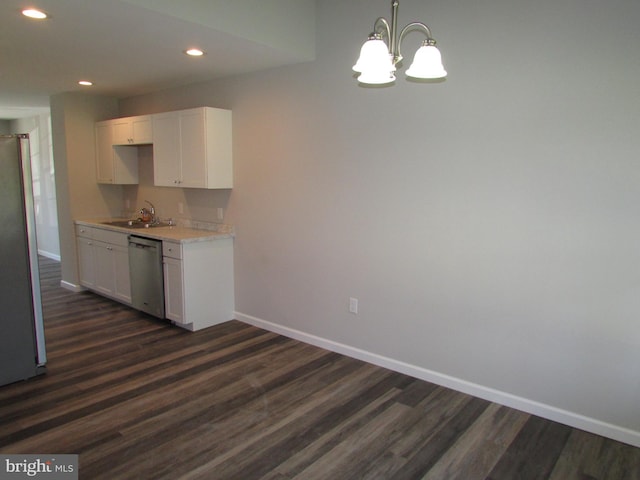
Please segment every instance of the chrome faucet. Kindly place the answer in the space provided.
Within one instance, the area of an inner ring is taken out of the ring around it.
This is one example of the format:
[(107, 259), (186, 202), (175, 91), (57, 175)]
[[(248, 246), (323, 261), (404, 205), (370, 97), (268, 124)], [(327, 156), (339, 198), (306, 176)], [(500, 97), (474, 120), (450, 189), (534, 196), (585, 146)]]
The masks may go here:
[(144, 201), (149, 204), (151, 208), (150, 209), (144, 208), (141, 209), (140, 212), (142, 216), (141, 220), (145, 221), (144, 220), (145, 214), (148, 214), (151, 218), (150, 222), (153, 226), (154, 225), (158, 223), (158, 220), (155, 213), (155, 208), (153, 204), (147, 200)]
[(149, 204), (151, 207), (150, 213), (151, 213), (153, 219), (155, 219), (155, 208), (153, 204), (147, 200), (144, 201)]

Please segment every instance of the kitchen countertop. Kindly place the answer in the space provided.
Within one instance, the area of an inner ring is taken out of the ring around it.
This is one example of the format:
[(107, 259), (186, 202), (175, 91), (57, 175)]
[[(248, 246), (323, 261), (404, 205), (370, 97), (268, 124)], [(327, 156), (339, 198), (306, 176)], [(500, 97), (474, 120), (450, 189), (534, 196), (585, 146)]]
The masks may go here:
[(219, 240), (219, 239), (234, 238), (233, 227), (229, 225), (219, 224), (213, 224), (213, 228), (217, 230), (205, 229), (200, 229), (182, 226), (167, 226), (144, 228), (128, 228), (105, 224), (101, 222), (124, 220), (128, 219), (114, 218), (104, 218), (102, 219), (76, 219), (75, 224), (136, 235), (152, 239), (169, 241), (179, 243), (188, 243)]

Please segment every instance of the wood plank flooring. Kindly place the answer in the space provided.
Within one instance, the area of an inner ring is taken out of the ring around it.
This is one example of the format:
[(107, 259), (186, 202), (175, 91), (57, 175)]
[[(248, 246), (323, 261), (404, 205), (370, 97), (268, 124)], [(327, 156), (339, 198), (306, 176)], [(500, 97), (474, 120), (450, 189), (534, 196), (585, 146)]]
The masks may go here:
[(47, 375), (0, 388), (0, 453), (79, 453), (81, 479), (283, 479), (463, 479), (640, 480), (640, 453), (639, 449), (507, 408), (233, 321), (192, 334), (91, 293), (74, 294), (61, 288), (58, 263), (42, 258), (42, 285), (49, 364)]

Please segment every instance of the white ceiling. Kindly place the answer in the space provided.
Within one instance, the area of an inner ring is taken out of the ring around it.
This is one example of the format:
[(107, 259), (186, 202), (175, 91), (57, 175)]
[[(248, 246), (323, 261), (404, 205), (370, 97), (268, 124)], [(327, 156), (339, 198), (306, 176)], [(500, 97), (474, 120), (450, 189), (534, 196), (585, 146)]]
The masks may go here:
[[(35, 0), (31, 4), (21, 0), (1, 0), (0, 5), (0, 119), (12, 119), (28, 116), (49, 107), (49, 95), (71, 91), (85, 91), (122, 98), (187, 84), (290, 64), (314, 60), (315, 51), (315, 0)], [(34, 6), (48, 12), (50, 19), (38, 21), (28, 19), (19, 13), (25, 6)], [(194, 45), (208, 52), (204, 57), (192, 58), (181, 53)], [(94, 87), (81, 87), (76, 82), (82, 79), (94, 81)]]

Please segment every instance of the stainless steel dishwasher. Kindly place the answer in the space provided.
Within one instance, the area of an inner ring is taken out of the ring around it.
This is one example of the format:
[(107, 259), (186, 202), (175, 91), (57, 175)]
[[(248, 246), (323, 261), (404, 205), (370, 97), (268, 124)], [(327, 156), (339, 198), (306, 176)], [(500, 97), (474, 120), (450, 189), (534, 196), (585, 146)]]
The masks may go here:
[(165, 318), (163, 269), (162, 262), (162, 241), (129, 234), (129, 253), (132, 307), (159, 318)]

